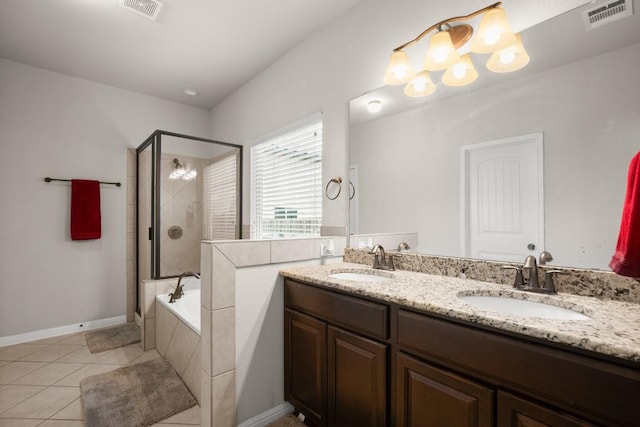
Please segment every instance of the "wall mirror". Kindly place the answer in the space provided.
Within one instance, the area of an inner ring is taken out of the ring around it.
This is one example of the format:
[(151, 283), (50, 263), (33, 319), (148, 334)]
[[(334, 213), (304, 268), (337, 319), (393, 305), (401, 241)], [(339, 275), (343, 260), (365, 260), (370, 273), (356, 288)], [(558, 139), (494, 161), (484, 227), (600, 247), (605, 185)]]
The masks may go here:
[[(514, 73), (499, 75), (481, 71), (488, 57), (480, 56), (474, 60), (480, 76), (475, 82), (462, 88), (447, 88), (436, 82), (436, 93), (424, 98), (409, 98), (402, 93), (402, 86), (388, 86), (366, 93), (350, 102), (349, 150), (351, 179), (356, 193), (350, 203), (350, 234), (417, 232), (419, 241), (417, 252), (436, 255), (463, 256), (461, 209), (461, 147), (539, 133), (543, 140), (543, 219), (544, 245), (530, 250), (536, 256), (544, 249), (554, 256), (553, 265), (607, 270), (617, 241), (629, 162), (639, 148), (640, 126), (640, 30), (639, 3), (634, 3), (636, 14), (593, 29), (587, 29), (581, 15), (582, 8), (561, 15), (523, 31), (522, 38), (531, 60), (528, 66)], [(381, 100), (383, 110), (376, 114), (367, 113), (366, 106), (370, 100)], [(440, 72), (431, 77), (439, 81)]]

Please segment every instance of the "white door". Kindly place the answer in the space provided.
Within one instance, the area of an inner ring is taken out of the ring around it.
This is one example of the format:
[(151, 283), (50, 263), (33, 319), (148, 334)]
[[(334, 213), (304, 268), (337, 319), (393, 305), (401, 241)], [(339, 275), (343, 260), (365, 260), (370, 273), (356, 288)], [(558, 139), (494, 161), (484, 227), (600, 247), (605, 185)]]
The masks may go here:
[(516, 262), (522, 262), (527, 255), (533, 255), (543, 250), (544, 246), (543, 167), (543, 141), (542, 132), (511, 138), (461, 147), (462, 173), (462, 241), (463, 255), (467, 257)]

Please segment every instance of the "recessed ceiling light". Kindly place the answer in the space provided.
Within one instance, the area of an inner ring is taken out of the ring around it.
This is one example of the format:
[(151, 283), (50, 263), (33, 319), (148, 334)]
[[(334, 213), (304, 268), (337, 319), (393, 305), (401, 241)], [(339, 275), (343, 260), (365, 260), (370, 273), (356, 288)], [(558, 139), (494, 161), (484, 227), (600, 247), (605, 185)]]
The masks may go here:
[(197, 96), (199, 94), (197, 90), (186, 88), (188, 89), (183, 89), (183, 93), (189, 96)]
[(367, 110), (372, 113), (376, 113), (381, 111), (382, 107), (382, 104), (380, 100), (373, 100), (368, 102), (367, 106)]

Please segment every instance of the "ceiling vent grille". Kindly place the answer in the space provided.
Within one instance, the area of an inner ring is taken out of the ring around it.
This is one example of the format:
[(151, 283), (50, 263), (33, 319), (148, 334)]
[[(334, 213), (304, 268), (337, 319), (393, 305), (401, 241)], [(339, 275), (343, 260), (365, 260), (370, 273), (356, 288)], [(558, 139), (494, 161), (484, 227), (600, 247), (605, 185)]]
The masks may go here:
[(588, 30), (596, 28), (626, 17), (633, 15), (633, 5), (632, 0), (615, 0), (602, 3), (582, 12), (585, 25)]
[(126, 9), (133, 12), (155, 21), (157, 17), (163, 4), (159, 1), (155, 0), (120, 0), (120, 5)]

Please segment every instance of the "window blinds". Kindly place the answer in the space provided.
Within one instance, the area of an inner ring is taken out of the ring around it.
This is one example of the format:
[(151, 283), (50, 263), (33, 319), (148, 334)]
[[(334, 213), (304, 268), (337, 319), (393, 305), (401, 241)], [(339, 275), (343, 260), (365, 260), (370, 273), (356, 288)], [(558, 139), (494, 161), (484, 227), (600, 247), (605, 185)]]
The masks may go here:
[(205, 167), (203, 180), (204, 188), (204, 202), (203, 211), (204, 215), (203, 240), (229, 240), (238, 238), (237, 227), (237, 154), (234, 153)]
[(322, 217), (322, 118), (318, 113), (311, 118), (299, 123), (251, 148), (251, 166), (253, 238), (264, 239), (286, 238), (308, 236), (319, 236)]

